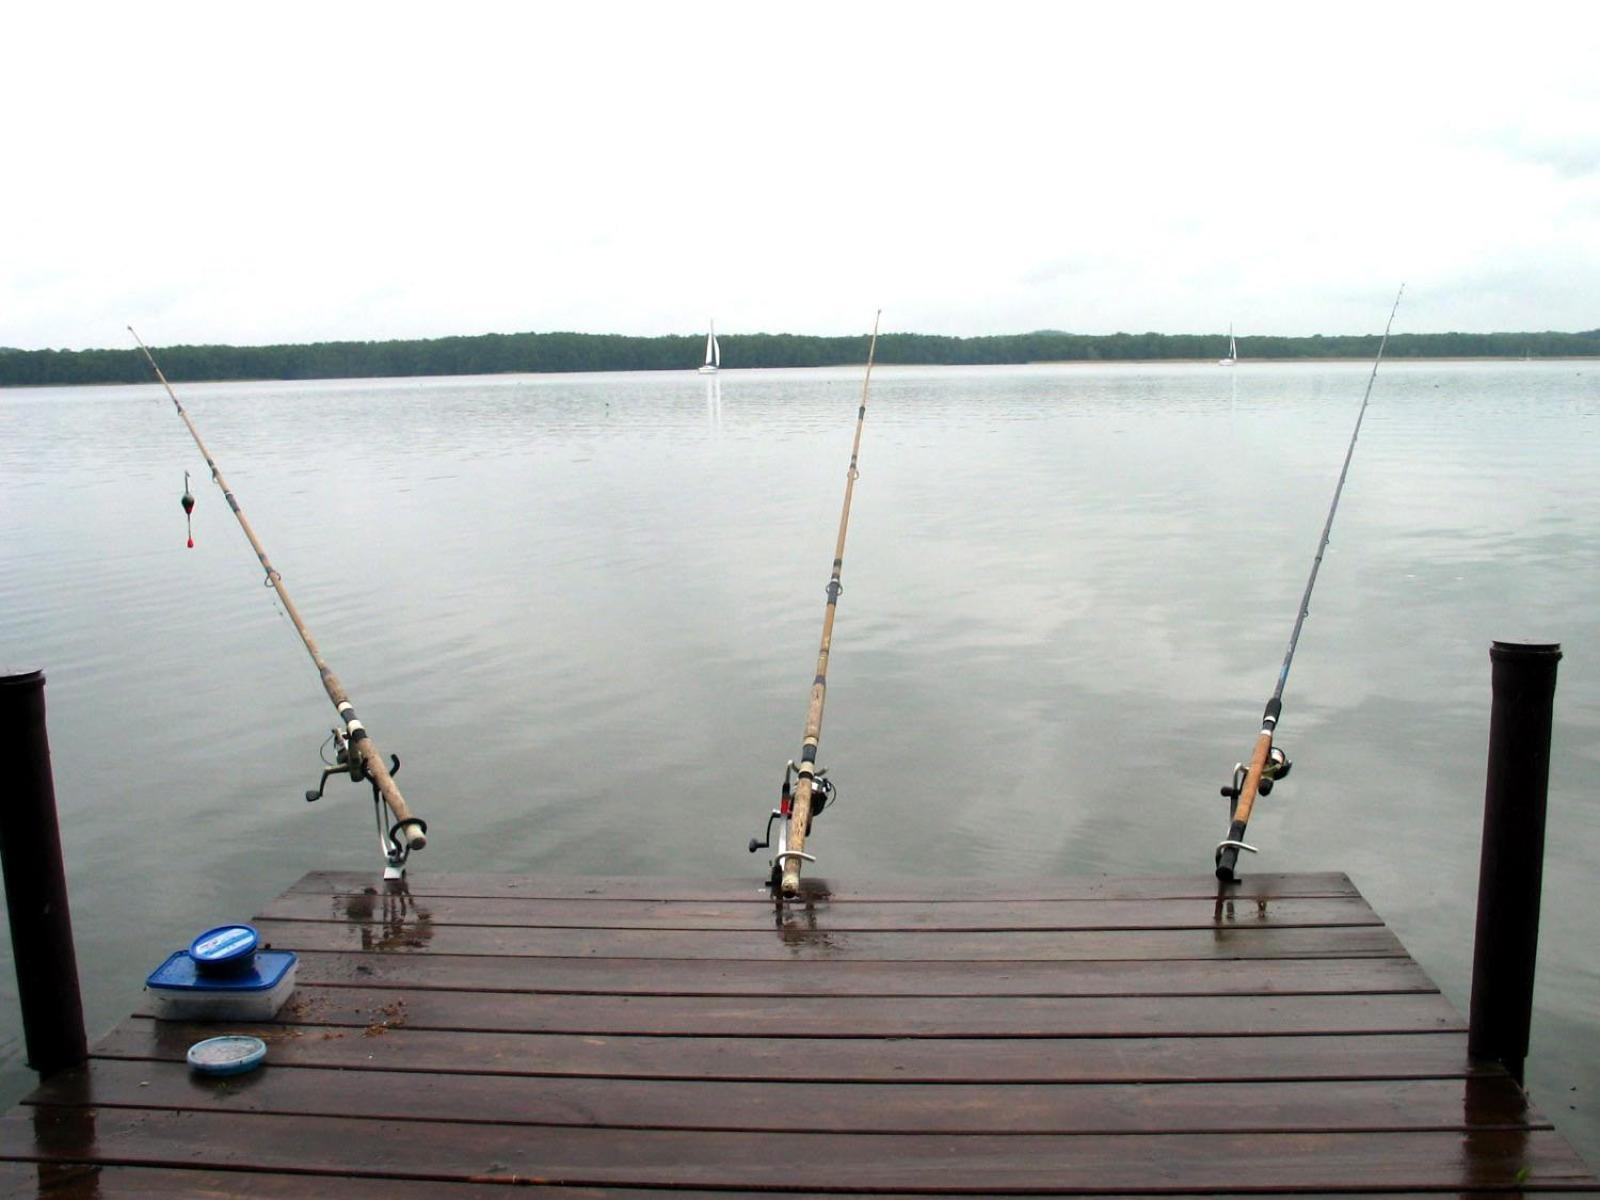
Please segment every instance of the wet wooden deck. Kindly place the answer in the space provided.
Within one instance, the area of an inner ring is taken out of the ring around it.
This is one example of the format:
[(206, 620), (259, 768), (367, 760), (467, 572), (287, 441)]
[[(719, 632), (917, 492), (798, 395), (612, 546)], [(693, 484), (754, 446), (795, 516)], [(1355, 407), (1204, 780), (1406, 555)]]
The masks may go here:
[(753, 883), (421, 874), (397, 891), (362, 875), (311, 873), (270, 905), (256, 923), (270, 944), (301, 953), (298, 991), (274, 1024), (239, 1027), (269, 1041), (268, 1066), (243, 1079), (202, 1081), (184, 1067), (186, 1046), (220, 1027), (170, 1024), (136, 1014), (97, 1044), (88, 1067), (45, 1084), (0, 1123), (0, 1193), (26, 1196), (489, 1196), (518, 1183), (551, 1200), (785, 1191), (908, 1195), (1600, 1191), (1600, 1182), (1500, 1069), (1468, 1062), (1463, 1021), (1343, 875), (1252, 876), (1221, 905), (1209, 877), (963, 884), (935, 893), (908, 884), (812, 885), (809, 897), (778, 914)]

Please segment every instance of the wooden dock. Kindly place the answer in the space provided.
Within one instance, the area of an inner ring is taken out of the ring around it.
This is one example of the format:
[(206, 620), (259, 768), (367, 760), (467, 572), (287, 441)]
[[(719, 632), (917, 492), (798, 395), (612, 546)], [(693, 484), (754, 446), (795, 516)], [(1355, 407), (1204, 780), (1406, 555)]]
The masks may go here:
[(1210, 877), (966, 883), (950, 887), (809, 882), (805, 898), (778, 913), (754, 882), (433, 875), (425, 871), (391, 890), (367, 875), (311, 873), (256, 920), (267, 943), (300, 952), (298, 992), (272, 1025), (227, 1026), (267, 1040), (268, 1065), (237, 1080), (201, 1080), (184, 1067), (185, 1048), (220, 1027), (164, 1023), (136, 1014), (98, 1043), (86, 1068), (52, 1079), (0, 1122), (0, 1193), (24, 1196), (479, 1197), (527, 1184), (549, 1200), (759, 1192), (917, 1194), (1600, 1192), (1600, 1182), (1500, 1068), (1468, 1062), (1464, 1023), (1344, 875), (1251, 876), (1220, 902)]

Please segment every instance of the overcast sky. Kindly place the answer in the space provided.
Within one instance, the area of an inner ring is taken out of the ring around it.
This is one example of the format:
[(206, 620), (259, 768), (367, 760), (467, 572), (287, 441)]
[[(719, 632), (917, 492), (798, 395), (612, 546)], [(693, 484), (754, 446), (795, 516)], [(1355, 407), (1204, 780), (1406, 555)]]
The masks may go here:
[(1400, 331), (1582, 329), (1600, 327), (1600, 4), (1107, 4), (553, 3), (10, 4), (0, 18), (4, 175), (0, 190), (0, 346), (124, 346), (129, 321), (153, 344), (404, 337), (534, 330), (692, 334), (714, 315), (721, 332), (859, 333), (882, 305), (886, 329), (967, 335), (1039, 329), (1300, 334), (1378, 331), (1398, 283), (1409, 282)]

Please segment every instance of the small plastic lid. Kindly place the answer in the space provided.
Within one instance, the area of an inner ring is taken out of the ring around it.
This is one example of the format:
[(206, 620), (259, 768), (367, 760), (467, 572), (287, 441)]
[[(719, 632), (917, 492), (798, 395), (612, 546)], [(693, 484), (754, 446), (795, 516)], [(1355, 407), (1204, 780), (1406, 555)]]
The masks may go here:
[(264, 1061), (267, 1051), (266, 1044), (259, 1038), (241, 1035), (228, 1035), (206, 1039), (192, 1045), (187, 1052), (187, 1060), (190, 1067), (199, 1073), (216, 1076), (238, 1075), (253, 1070)]
[(197, 936), (190, 944), (189, 953), (199, 970), (204, 973), (228, 973), (248, 967), (259, 946), (259, 933), (247, 924), (231, 924), (210, 929)]

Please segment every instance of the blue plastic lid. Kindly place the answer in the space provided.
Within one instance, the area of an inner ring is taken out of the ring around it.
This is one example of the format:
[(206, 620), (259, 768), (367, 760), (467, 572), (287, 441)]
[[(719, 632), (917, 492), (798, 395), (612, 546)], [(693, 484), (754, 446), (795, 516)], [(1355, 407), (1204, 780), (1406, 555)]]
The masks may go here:
[(297, 956), (291, 951), (261, 950), (241, 969), (225, 975), (207, 974), (198, 971), (198, 965), (188, 952), (179, 950), (172, 953), (146, 980), (147, 987), (172, 994), (183, 993), (202, 993), (257, 992), (271, 991), (297, 961)]
[(213, 928), (199, 935), (191, 942), (188, 952), (202, 972), (231, 973), (247, 966), (259, 947), (259, 934), (253, 927), (243, 924), (233, 924)]
[(264, 1061), (267, 1051), (266, 1044), (259, 1038), (241, 1035), (228, 1035), (206, 1039), (192, 1045), (187, 1052), (187, 1062), (198, 1073), (217, 1076), (238, 1075), (254, 1069)]

